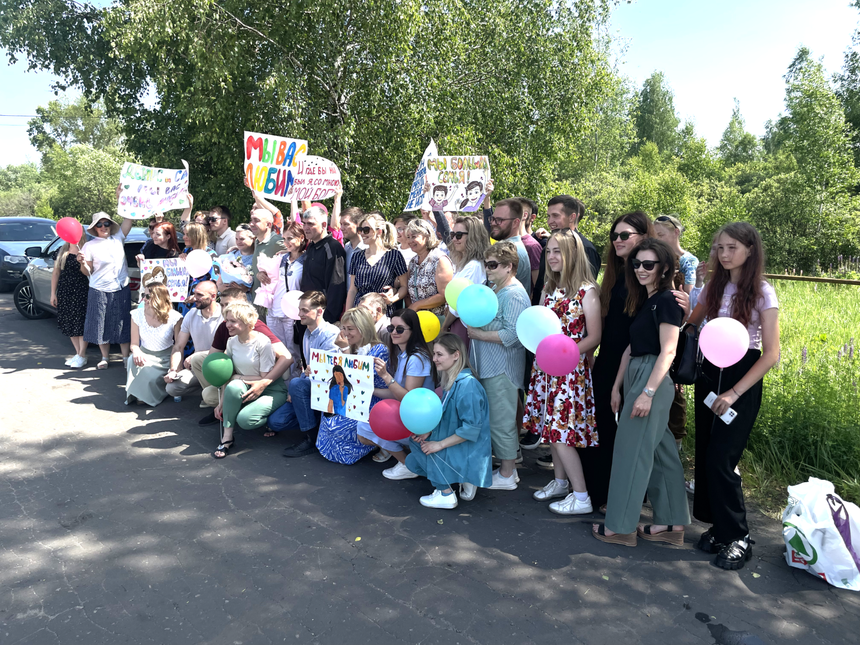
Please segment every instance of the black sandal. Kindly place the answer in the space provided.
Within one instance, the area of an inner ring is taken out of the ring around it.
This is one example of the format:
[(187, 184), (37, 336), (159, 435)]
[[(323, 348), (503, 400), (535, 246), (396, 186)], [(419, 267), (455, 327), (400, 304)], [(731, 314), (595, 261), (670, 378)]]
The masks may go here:
[[(216, 449), (213, 453), (213, 457), (217, 459), (222, 459), (226, 457), (229, 452), (229, 450), (233, 448), (236, 440), (231, 440), (226, 442), (222, 442)], [(218, 455), (219, 452), (224, 454)]]

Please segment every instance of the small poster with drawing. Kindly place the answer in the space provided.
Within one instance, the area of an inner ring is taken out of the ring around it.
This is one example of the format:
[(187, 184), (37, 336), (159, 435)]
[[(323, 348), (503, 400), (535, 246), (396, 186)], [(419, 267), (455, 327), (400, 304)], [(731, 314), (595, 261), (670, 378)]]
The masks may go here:
[(369, 421), (370, 400), (373, 394), (373, 356), (350, 355), (320, 350), (311, 350), (308, 363), (311, 373), (311, 405), (312, 409), (327, 413), (340, 415), (358, 421)]

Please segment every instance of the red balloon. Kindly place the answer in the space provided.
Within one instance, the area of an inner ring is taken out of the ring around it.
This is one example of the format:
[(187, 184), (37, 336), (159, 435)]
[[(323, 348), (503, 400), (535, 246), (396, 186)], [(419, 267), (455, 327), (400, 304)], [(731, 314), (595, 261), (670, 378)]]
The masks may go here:
[(552, 376), (562, 376), (572, 373), (578, 365), (580, 358), (580, 354), (578, 346), (574, 340), (563, 333), (547, 335), (538, 345), (535, 355), (536, 363), (541, 370)]
[(370, 411), (369, 420), (372, 431), (380, 438), (391, 441), (398, 441), (410, 437), (412, 433), (408, 430), (402, 422), (400, 416), (400, 402), (393, 399), (384, 399), (376, 404)]
[(56, 228), (58, 236), (70, 244), (79, 244), (83, 231), (83, 227), (79, 221), (70, 217), (64, 217), (57, 222)]

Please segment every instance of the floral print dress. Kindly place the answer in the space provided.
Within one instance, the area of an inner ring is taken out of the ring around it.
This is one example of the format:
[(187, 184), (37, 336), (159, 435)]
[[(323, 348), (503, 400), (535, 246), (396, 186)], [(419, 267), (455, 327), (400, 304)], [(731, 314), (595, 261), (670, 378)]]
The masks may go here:
[[(523, 425), (528, 431), (540, 434), (542, 443), (563, 443), (576, 448), (594, 447), (598, 445), (598, 436), (595, 419), (595, 408), (591, 370), (587, 355), (582, 355), (575, 371), (567, 376), (553, 377), (546, 374), (535, 363), (532, 369), (526, 401)], [(561, 320), (562, 332), (578, 342), (584, 337), (585, 319), (582, 301), (588, 289), (595, 287), (584, 283), (575, 294), (569, 297), (564, 289), (556, 289), (553, 294), (545, 296), (543, 305), (552, 309)]]

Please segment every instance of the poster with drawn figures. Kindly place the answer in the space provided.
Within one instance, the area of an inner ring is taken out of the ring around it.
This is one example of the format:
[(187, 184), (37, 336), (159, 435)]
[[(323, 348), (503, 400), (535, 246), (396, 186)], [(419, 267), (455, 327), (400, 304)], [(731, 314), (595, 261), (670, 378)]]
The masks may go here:
[(314, 155), (304, 155), (298, 159), (294, 175), (294, 180), (291, 191), (287, 194), (292, 199), (293, 193), (298, 201), (320, 201), (334, 196), (341, 187), (341, 176), (339, 168), (330, 160)]
[(141, 281), (141, 288), (147, 285), (151, 280), (155, 280), (166, 286), (170, 294), (171, 302), (185, 303), (188, 292), (190, 277), (186, 269), (184, 260), (177, 258), (153, 259), (143, 260), (140, 267)]
[(404, 211), (414, 211), (420, 209), (425, 197), (424, 188), (425, 180), (427, 173), (427, 161), (430, 157), (434, 157), (438, 156), (438, 151), (435, 142), (431, 139), (430, 143), (423, 154), (421, 161), (417, 169), (413, 183), (411, 187), (408, 201)]
[(187, 161), (181, 160), (185, 169), (168, 169), (152, 167), (126, 162), (121, 170), (120, 183), (121, 190), (118, 201), (118, 213), (121, 217), (136, 220), (147, 219), (155, 214), (178, 209), (185, 209), (188, 205), (189, 169)]
[(304, 140), (245, 131), (243, 142), (243, 150), (244, 154), (243, 171), (248, 184), (268, 200), (291, 202), (292, 198), (291, 190), (296, 176), (299, 160), (308, 154), (308, 142)]
[(319, 350), (311, 350), (308, 363), (311, 373), (311, 407), (315, 410), (337, 414), (359, 421), (369, 421), (370, 402), (373, 392), (373, 356), (349, 355)]
[(490, 168), (487, 156), (433, 156), (427, 159), (427, 177), (430, 184), (429, 205), (432, 210), (445, 211), (475, 212), (480, 209), (485, 195), (485, 187), (490, 178)]

